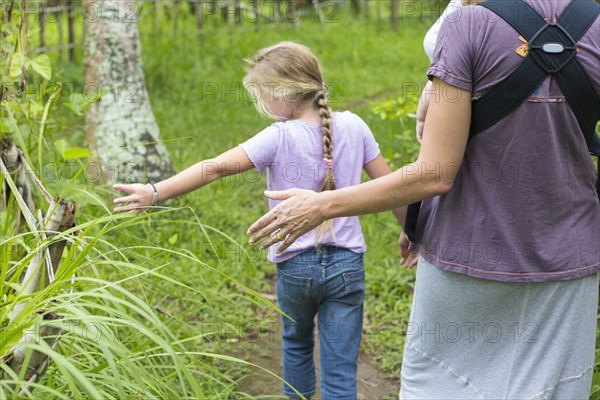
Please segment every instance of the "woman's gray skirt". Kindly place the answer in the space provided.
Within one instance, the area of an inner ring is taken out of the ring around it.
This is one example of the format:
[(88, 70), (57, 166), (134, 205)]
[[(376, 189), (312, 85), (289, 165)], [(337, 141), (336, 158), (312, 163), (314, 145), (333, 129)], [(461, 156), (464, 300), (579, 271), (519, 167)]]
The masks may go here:
[(537, 283), (514, 283), (480, 279), (442, 270), (421, 258), (418, 268), (416, 284), (402, 366), (400, 399), (566, 399), (589, 399), (593, 372), (599, 288), (598, 273), (574, 280)]

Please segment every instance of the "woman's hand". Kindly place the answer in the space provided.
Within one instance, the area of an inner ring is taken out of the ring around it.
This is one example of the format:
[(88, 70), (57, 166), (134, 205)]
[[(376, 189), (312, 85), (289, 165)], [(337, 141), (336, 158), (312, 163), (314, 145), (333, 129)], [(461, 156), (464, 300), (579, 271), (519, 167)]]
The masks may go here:
[(276, 206), (268, 213), (258, 220), (249, 228), (247, 233), (251, 235), (250, 243), (255, 243), (264, 238), (269, 238), (263, 242), (259, 246), (261, 250), (266, 248), (282, 240), (281, 245), (277, 248), (277, 253), (281, 253), (305, 233), (313, 229), (322, 223), (325, 219), (322, 212), (322, 207), (318, 200), (319, 194), (310, 190), (296, 189), (289, 189), (289, 190), (274, 192), (266, 191), (265, 195), (271, 199), (276, 200), (286, 200)]
[(402, 232), (399, 239), (398, 244), (400, 249), (401, 255), (400, 265), (405, 265), (406, 268), (410, 268), (414, 267), (417, 263), (419, 258), (417, 253), (410, 252), (409, 249), (410, 241), (406, 233)]
[(116, 184), (112, 187), (117, 190), (122, 191), (128, 194), (128, 196), (117, 198), (113, 200), (113, 204), (119, 204), (128, 203), (127, 205), (119, 207), (115, 207), (113, 211), (118, 212), (128, 211), (136, 213), (144, 210), (152, 204), (153, 192), (152, 188), (149, 186), (141, 184)]

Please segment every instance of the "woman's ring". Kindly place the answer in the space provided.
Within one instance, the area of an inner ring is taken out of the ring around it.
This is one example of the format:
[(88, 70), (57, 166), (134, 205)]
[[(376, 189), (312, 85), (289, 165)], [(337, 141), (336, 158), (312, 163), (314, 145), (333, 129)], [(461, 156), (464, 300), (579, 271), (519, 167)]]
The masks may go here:
[(276, 237), (279, 241), (283, 241), (285, 239), (281, 237), (279, 233), (279, 231), (275, 233), (277, 234), (275, 235)]

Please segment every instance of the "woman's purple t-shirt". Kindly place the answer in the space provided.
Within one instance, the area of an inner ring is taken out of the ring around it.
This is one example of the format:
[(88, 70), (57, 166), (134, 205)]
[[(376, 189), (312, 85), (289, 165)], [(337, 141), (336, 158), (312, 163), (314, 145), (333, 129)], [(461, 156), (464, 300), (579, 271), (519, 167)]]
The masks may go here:
[[(298, 188), (320, 191), (326, 170), (323, 153), (323, 136), (321, 126), (309, 124), (299, 120), (275, 123), (240, 145), (259, 172), (267, 168), (267, 188), (274, 191)], [(332, 124), (334, 173), (337, 189), (360, 184), (363, 166), (376, 158), (379, 154), (378, 144), (366, 123), (358, 116), (348, 111), (333, 113)], [(367, 251), (358, 217), (349, 217), (333, 219), (333, 234), (329, 233), (320, 241), (324, 244), (347, 248), (358, 253)], [(276, 263), (282, 262), (315, 246), (315, 235), (313, 230), (300, 237), (280, 255), (275, 253), (278, 243), (269, 248), (269, 260)], [(271, 209), (277, 205), (280, 201), (268, 200)]]
[[(482, 278), (504, 281), (529, 282), (571, 279), (600, 271), (600, 205), (595, 189), (596, 171), (577, 121), (554, 78), (547, 78), (529, 99), (508, 116), (468, 142), (463, 164), (452, 189), (448, 194), (425, 201), (417, 226), (418, 244), (422, 255), (443, 269)], [(475, 98), (493, 87), (517, 67), (523, 59), (516, 50), (524, 44), (516, 31), (497, 15), (481, 6), (468, 6), (449, 15), (442, 27), (428, 76), (432, 79), (436, 77), (452, 85), (471, 92)], [(600, 18), (579, 42), (577, 58), (591, 79), (593, 86), (600, 96)], [(570, 1), (548, 1), (532, 0), (527, 2), (544, 17), (551, 19), (559, 16)]]

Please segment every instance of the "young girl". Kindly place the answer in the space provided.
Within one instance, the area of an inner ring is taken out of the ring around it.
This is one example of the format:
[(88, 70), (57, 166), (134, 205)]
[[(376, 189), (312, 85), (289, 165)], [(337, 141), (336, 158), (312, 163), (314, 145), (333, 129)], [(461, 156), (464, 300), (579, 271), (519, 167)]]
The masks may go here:
[[(302, 188), (316, 191), (333, 189), (360, 184), (362, 169), (373, 179), (392, 172), (381, 155), (372, 133), (360, 117), (348, 111), (333, 113), (329, 105), (328, 93), (319, 63), (307, 47), (292, 42), (284, 42), (262, 50), (247, 62), (248, 72), (243, 81), (245, 88), (253, 95), (258, 112), (277, 121), (247, 141), (212, 159), (203, 161), (164, 181), (153, 184), (114, 185), (115, 189), (126, 192), (128, 196), (115, 199), (114, 204), (127, 203), (114, 211), (137, 210), (199, 188), (219, 178), (255, 168), (259, 171), (267, 169), (269, 190), (284, 190), (290, 188)], [(283, 379), (308, 399), (316, 393), (316, 380), (313, 356), (314, 344), (314, 317), (318, 316), (322, 399), (357, 399), (356, 381), (357, 363), (362, 331), (364, 288), (363, 254), (366, 249), (358, 217), (336, 219), (299, 238), (288, 250), (278, 255), (272, 246), (269, 250), (269, 260), (277, 264), (277, 292), (280, 309), (292, 319), (283, 318)], [(297, 393), (284, 383), (284, 394), (297, 399)], [(400, 222), (404, 223), (404, 209), (398, 209), (395, 213)], [(276, 233), (278, 241), (286, 238)], [(272, 209), (277, 202), (269, 200)]]

